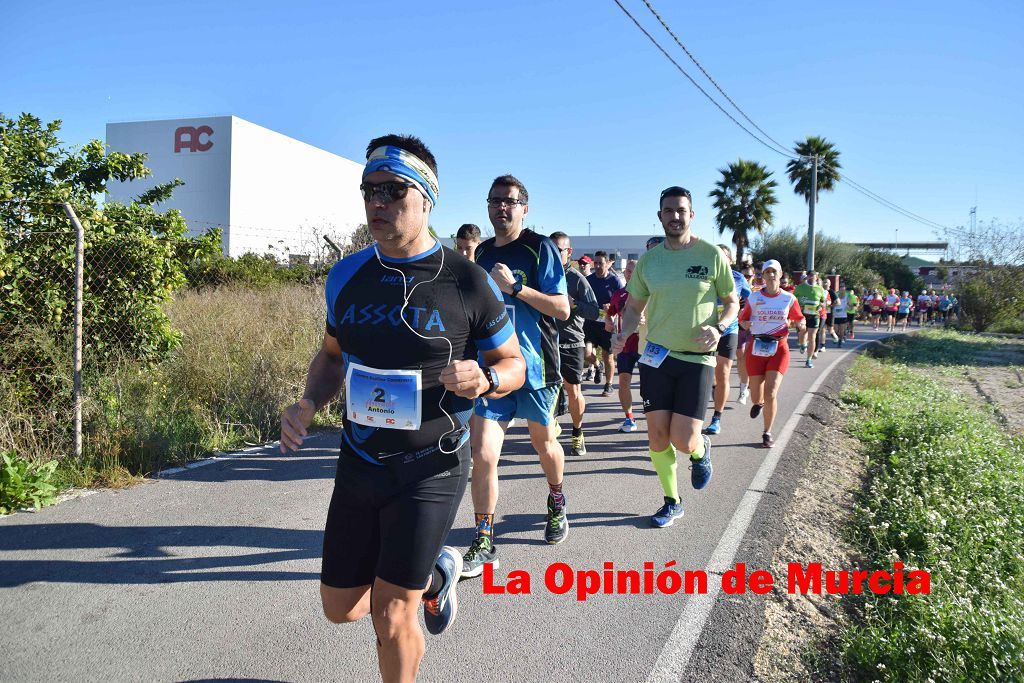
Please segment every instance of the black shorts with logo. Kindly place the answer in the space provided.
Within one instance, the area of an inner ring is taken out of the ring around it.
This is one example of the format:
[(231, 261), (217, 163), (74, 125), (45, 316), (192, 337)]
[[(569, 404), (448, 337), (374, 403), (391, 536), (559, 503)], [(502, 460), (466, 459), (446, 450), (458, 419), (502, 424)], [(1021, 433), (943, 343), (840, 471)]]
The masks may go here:
[(715, 367), (696, 362), (685, 361), (671, 357), (666, 357), (659, 368), (654, 368), (642, 363), (640, 365), (640, 388), (645, 413), (661, 410), (666, 410), (695, 419), (703, 420), (711, 393)]
[(806, 327), (809, 329), (817, 329), (819, 326), (820, 317), (816, 314), (805, 314)]
[(425, 588), (437, 556), (451, 528), (468, 480), (471, 447), (467, 442), (457, 452), (457, 465), (422, 479), (403, 483), (402, 465), (384, 466), (372, 464), (354, 455), (344, 452), (339, 457), (335, 482), (324, 534), (321, 582), (336, 589), (371, 585), (376, 577), (410, 590)]
[(585, 363), (585, 348), (582, 346), (571, 348), (560, 347), (560, 373), (564, 382), (571, 384), (578, 385), (582, 383), (582, 375)]

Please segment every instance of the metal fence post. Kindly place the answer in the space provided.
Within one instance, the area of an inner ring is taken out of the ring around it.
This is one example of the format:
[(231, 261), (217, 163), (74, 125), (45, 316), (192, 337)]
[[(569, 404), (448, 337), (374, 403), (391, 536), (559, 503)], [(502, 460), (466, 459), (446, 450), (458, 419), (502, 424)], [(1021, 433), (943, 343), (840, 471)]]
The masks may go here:
[(81, 460), (83, 453), (82, 417), (82, 387), (81, 383), (82, 365), (83, 292), (84, 286), (84, 229), (73, 209), (69, 203), (63, 203), (61, 206), (75, 228), (76, 236), (74, 337), (73, 364), (74, 439), (74, 455), (76, 459)]

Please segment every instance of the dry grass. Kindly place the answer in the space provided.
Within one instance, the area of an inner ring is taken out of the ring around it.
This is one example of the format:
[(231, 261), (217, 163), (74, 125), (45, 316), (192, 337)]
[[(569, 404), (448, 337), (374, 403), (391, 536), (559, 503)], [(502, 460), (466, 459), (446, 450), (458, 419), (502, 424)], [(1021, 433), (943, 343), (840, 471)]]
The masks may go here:
[(301, 395), (307, 368), (323, 337), (325, 310), (322, 286), (287, 285), (258, 290), (227, 288), (181, 293), (166, 308), (174, 328), (182, 334), (182, 342), (166, 361), (147, 367), (129, 359), (83, 374), (84, 459), (79, 463), (68, 457), (72, 451), (71, 404), (58, 400), (46, 408), (32, 408), (19, 401), (18, 393), (0, 381), (0, 448), (11, 449), (34, 461), (62, 460), (58, 478), (63, 486), (124, 486), (166, 466), (202, 457), (212, 451), (272, 440), (278, 437), (280, 409)]

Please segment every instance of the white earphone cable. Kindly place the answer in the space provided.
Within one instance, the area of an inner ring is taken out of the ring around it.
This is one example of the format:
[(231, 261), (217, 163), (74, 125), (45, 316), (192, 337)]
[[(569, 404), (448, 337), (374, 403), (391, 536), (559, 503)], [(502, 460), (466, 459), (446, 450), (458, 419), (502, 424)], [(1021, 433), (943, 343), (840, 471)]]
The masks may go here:
[[(410, 291), (407, 286), (407, 277), (402, 270), (385, 264), (380, 255), (377, 245), (373, 246), (378, 261), (383, 268), (401, 274), (403, 289), (403, 303), (400, 313), (400, 318), (407, 328), (416, 336), (427, 341), (440, 339), (448, 344), (449, 350), (449, 356), (445, 368), (452, 363), (454, 350), (452, 343), (448, 338), (443, 336), (429, 337), (419, 333), (410, 325), (405, 316), (405, 312), (410, 302), (411, 296), (420, 285), (433, 282), (440, 276), (444, 266), (444, 247), (437, 241), (438, 247), (441, 253), (441, 262), (437, 272), (431, 279), (416, 283)], [(438, 442), (438, 449), (441, 453), (450, 454), (458, 452), (459, 446), (449, 452), (442, 447), (442, 440), (448, 435), (458, 432), (461, 428), (457, 427), (453, 417), (444, 409), (443, 402), (448, 391), (445, 387), (438, 403), (439, 408), (449, 420), (452, 428), (440, 436)]]

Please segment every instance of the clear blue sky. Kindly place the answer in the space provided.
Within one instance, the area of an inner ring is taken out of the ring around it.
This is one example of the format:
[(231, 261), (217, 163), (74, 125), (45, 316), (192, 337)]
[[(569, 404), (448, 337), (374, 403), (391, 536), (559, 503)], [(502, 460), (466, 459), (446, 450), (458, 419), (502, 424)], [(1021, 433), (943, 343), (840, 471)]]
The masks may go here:
[[(64, 121), (63, 138), (72, 145), (103, 137), (107, 121), (232, 114), (360, 162), (367, 140), (388, 131), (421, 135), (440, 161), (441, 198), (431, 222), (443, 233), (466, 221), (488, 226), (483, 199), (493, 176), (510, 171), (526, 183), (532, 199), (528, 221), (545, 230), (600, 234), (653, 232), (659, 190), (681, 183), (694, 192), (697, 234), (715, 236), (709, 193), (724, 164), (741, 157), (766, 163), (780, 183), (774, 224), (806, 227), (806, 205), (785, 179), (785, 159), (758, 144), (716, 110), (645, 38), (611, 0), (381, 3), (252, 2), (96, 3), (16, 0), (5, 5), (0, 111), (11, 117), (21, 111)], [(651, 1), (689, 49), (757, 124), (787, 146), (811, 133), (825, 136), (840, 148), (844, 170), (858, 183), (935, 222), (966, 225), (969, 208), (977, 202), (979, 220), (1015, 221), (1024, 214), (1024, 2), (1007, 0), (968, 4), (960, 2), (766, 3)], [(842, 185), (819, 202), (817, 224), (821, 231), (847, 240), (934, 239), (934, 231), (875, 204)], [(696, 79), (700, 73), (659, 27), (639, 0), (622, 1)]]

